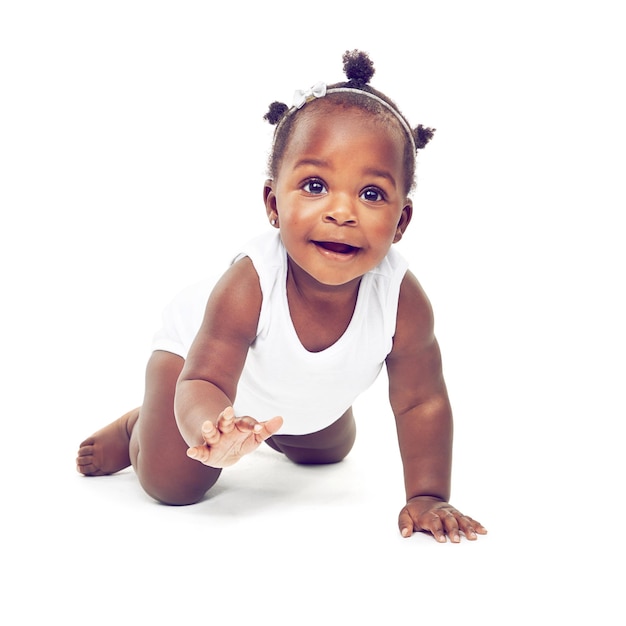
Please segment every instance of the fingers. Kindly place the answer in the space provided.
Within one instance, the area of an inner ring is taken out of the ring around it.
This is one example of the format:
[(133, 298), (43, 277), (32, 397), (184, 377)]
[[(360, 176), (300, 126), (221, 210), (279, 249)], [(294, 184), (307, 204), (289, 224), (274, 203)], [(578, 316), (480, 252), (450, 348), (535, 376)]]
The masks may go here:
[(450, 538), (453, 543), (460, 543), (460, 534), (458, 521), (456, 515), (450, 510), (448, 510), (443, 512), (438, 516), (441, 524), (441, 529), (437, 529), (437, 532), (433, 533), (437, 541), (444, 543), (446, 540), (446, 535)]
[(201, 431), (202, 436), (207, 446), (215, 446), (219, 442), (220, 436), (220, 431), (209, 419), (202, 424)]
[(434, 539), (440, 543), (446, 543), (446, 535), (450, 536), (452, 542), (457, 543), (460, 541), (458, 525), (453, 515), (445, 511), (433, 511), (425, 514), (418, 519), (417, 525), (406, 511), (405, 517), (401, 515), (401, 522), (400, 531), (404, 537), (410, 537), (414, 530), (422, 531), (431, 533)]
[(208, 465), (210, 457), (210, 448), (205, 445), (201, 445), (199, 446), (195, 446), (188, 448), (186, 453), (188, 457), (201, 463)]
[(218, 429), (221, 433), (226, 434), (233, 431), (235, 427), (235, 416), (233, 408), (229, 406), (230, 407), (226, 407), (218, 417), (217, 426)]
[(487, 529), (481, 524), (475, 520), (467, 516), (462, 516), (459, 520), (459, 525), (461, 530), (468, 540), (476, 540), (478, 535), (487, 535)]
[(245, 416), (240, 418), (236, 419), (236, 426), (241, 432), (249, 431), (253, 432), (256, 438), (259, 443), (265, 440), (277, 432), (281, 427), (283, 423), (283, 418), (279, 416), (274, 417), (264, 422), (259, 422), (253, 418), (248, 416)]
[(264, 440), (273, 435), (279, 431), (283, 424), (283, 418), (279, 416), (276, 416), (267, 421), (262, 423), (262, 428), (256, 432), (262, 436)]
[(424, 530), (430, 531), (438, 542), (445, 543), (448, 536), (453, 543), (459, 543), (461, 539), (461, 532), (465, 535), (468, 540), (476, 540), (477, 536), (473, 521), (468, 517), (463, 515), (455, 509), (451, 508), (445, 508), (431, 513), (429, 519), (426, 520), (423, 526)]
[(244, 416), (236, 419), (233, 408), (230, 406), (224, 409), (219, 415), (215, 425), (210, 421), (206, 421), (202, 427), (202, 435), (208, 445), (215, 445), (219, 440), (221, 434), (227, 434), (232, 432), (236, 428), (242, 432), (253, 432), (260, 435), (264, 439), (276, 433), (282, 425), (283, 421), (283, 417), (274, 417), (264, 422), (259, 422), (255, 419), (249, 416)]
[(477, 539), (478, 534), (484, 535), (488, 532), (482, 525), (471, 518), (462, 514), (455, 509), (451, 509), (443, 516), (442, 523), (445, 531), (453, 542), (460, 542), (460, 532), (469, 540), (473, 541)]
[(227, 434), (233, 431), (235, 427), (235, 419), (232, 407), (228, 407), (218, 415), (217, 425), (214, 425), (209, 419), (202, 424), (201, 430), (201, 434), (204, 441), (204, 445), (190, 447), (187, 451), (187, 456), (204, 464), (209, 464), (211, 448), (215, 446), (219, 443), (222, 434)]
[(249, 453), (279, 430), (283, 423), (282, 417), (274, 417), (264, 422), (259, 422), (250, 416), (236, 417), (233, 408), (229, 406), (220, 413), (215, 424), (210, 420), (205, 421), (201, 428), (201, 433), (204, 444), (190, 447), (187, 451), (187, 456), (208, 465), (223, 467), (223, 463), (230, 464), (241, 456)]
[(235, 416), (232, 407), (226, 407), (219, 415), (216, 424), (214, 424), (209, 420), (205, 421), (201, 428), (201, 433), (205, 443), (209, 446), (213, 446), (217, 444), (222, 434), (227, 434), (231, 432), (235, 429)]
[(421, 530), (427, 531), (432, 534), (436, 541), (442, 543), (446, 543), (446, 532), (450, 537), (453, 543), (458, 543), (460, 539), (458, 532), (458, 526), (454, 517), (451, 513), (443, 511), (437, 511), (425, 515), (423, 519), (420, 519)]
[(400, 531), (403, 537), (410, 537), (414, 531), (422, 531), (431, 533), (435, 540), (441, 543), (445, 543), (448, 536), (453, 543), (460, 543), (462, 534), (469, 540), (476, 540), (478, 535), (484, 535), (488, 532), (482, 525), (471, 518), (462, 514), (454, 508), (448, 505), (424, 511), (417, 515), (412, 516), (408, 506), (401, 511), (398, 522)]
[(414, 526), (413, 521), (405, 506), (400, 513), (398, 523), (400, 532), (403, 537), (409, 537), (413, 534)]

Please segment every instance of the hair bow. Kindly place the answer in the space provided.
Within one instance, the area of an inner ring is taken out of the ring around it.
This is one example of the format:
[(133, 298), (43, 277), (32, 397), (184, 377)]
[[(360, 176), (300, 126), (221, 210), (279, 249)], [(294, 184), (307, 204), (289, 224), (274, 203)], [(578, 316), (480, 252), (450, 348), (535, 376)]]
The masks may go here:
[(318, 82), (307, 91), (296, 90), (293, 100), (293, 106), (299, 109), (310, 99), (324, 97), (327, 91), (326, 84), (322, 82)]

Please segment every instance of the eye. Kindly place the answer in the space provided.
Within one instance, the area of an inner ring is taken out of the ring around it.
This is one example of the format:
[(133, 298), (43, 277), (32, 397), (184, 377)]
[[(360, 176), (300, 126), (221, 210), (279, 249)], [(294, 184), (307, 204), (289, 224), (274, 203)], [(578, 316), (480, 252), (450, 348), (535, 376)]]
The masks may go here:
[(324, 183), (318, 179), (311, 179), (306, 181), (302, 188), (306, 192), (312, 195), (318, 195), (322, 194), (326, 192), (326, 187)]
[(362, 192), (360, 197), (364, 200), (370, 202), (379, 202), (385, 200), (385, 196), (383, 192), (379, 189), (375, 187), (368, 187)]

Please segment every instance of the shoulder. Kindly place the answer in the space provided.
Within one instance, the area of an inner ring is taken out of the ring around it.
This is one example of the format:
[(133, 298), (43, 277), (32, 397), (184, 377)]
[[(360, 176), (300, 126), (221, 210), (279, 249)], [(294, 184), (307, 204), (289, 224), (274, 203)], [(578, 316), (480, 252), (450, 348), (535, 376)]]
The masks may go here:
[(251, 261), (246, 258), (242, 258), (231, 265), (219, 280), (208, 298), (202, 323), (189, 350), (183, 371), (186, 379), (197, 379), (211, 381), (230, 398), (234, 398), (237, 384), (250, 346), (256, 338), (256, 329), (262, 298), (258, 279)]
[(233, 334), (244, 335), (250, 342), (254, 341), (263, 298), (258, 275), (252, 262), (249, 257), (242, 257), (235, 261), (217, 282), (208, 299), (203, 326), (204, 330), (210, 330), (214, 333), (221, 334), (225, 337)]
[(397, 355), (407, 350), (421, 350), (434, 342), (434, 316), (431, 304), (425, 292), (413, 272), (407, 271), (401, 283), (400, 287), (396, 325), (396, 330), (393, 341), (393, 348), (390, 356)]

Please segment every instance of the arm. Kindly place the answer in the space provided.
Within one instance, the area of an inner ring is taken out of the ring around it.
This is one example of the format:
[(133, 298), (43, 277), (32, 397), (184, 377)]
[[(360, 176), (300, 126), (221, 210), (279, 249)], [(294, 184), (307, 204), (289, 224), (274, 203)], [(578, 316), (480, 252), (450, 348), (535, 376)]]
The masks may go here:
[(403, 536), (410, 536), (414, 530), (426, 530), (432, 533), (438, 541), (445, 541), (446, 533), (455, 542), (459, 540), (459, 529), (470, 539), (485, 531), (480, 524), (461, 514), (449, 505), (453, 430), (452, 413), (442, 371), (440, 350), (434, 334), (434, 322), (431, 306), (415, 277), (409, 271), (401, 286), (396, 330), (393, 349), (387, 359), (390, 401), (395, 416), (400, 450), (403, 466), (407, 504), (400, 514), (399, 525)]
[(178, 381), (175, 398), (175, 415), (180, 432), (190, 448), (189, 455), (208, 465), (222, 467), (232, 464), (242, 455), (251, 451), (281, 426), (280, 417), (261, 424), (249, 416), (236, 418), (231, 408), (235, 398), (237, 386), (249, 348), (255, 338), (262, 300), (262, 295), (257, 275), (250, 260), (245, 258), (230, 267), (214, 289), (208, 301), (202, 325), (191, 347)]

